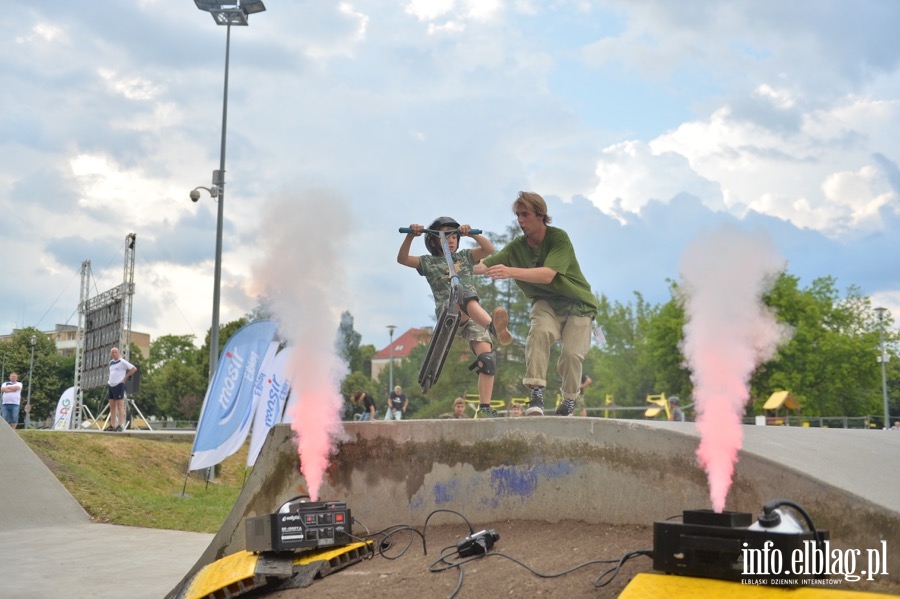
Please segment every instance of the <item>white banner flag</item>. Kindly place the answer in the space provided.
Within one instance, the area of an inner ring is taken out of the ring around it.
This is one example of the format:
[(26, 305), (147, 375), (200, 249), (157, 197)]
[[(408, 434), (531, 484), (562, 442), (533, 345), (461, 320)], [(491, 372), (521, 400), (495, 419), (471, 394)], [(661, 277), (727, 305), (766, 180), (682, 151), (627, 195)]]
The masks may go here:
[(211, 467), (237, 451), (247, 438), (252, 420), (253, 395), (259, 369), (265, 354), (277, 331), (276, 322), (269, 320), (258, 320), (250, 323), (239, 330), (227, 341), (218, 361), (217, 367), (203, 403), (189, 466), (190, 471)]
[(264, 388), (268, 379), (270, 378), (276, 356), (278, 352), (279, 342), (273, 340), (269, 345), (259, 367), (254, 384), (252, 399), (251, 416), (255, 419), (256, 411), (263, 397)]
[(247, 460), (247, 466), (253, 466), (258, 456), (269, 430), (280, 421), (286, 399), (290, 390), (291, 382), (285, 371), (293, 348), (287, 347), (276, 355), (268, 370), (269, 374), (262, 385), (260, 401), (255, 412)]
[(52, 430), (68, 430), (70, 426), (71, 422), (72, 413), (74, 409), (75, 399), (75, 387), (70, 387), (64, 391), (59, 400), (56, 408)]

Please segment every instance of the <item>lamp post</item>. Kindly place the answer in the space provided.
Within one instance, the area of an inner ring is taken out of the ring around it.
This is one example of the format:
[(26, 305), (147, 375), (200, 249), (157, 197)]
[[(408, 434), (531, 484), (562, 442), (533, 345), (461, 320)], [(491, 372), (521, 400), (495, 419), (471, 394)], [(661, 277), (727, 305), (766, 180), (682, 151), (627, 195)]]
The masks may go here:
[(394, 387), (393, 378), (393, 336), (396, 326), (394, 325), (387, 325), (389, 332), (390, 341), (389, 352), (389, 385), (388, 396)]
[(880, 349), (879, 362), (881, 363), (883, 395), (884, 425), (885, 430), (891, 429), (886, 380), (886, 366), (887, 356), (885, 351), (884, 338), (884, 314), (887, 308), (879, 307), (874, 309), (877, 312), (880, 325)]
[(198, 187), (190, 192), (191, 199), (196, 202), (199, 198), (199, 189), (205, 189), (213, 199), (217, 199), (217, 221), (214, 278), (212, 321), (210, 336), (210, 355), (209, 380), (211, 381), (216, 371), (219, 348), (219, 320), (222, 256), (223, 221), (224, 217), (224, 199), (227, 116), (231, 25), (247, 26), (249, 15), (267, 10), (261, 0), (194, 0), (197, 8), (211, 14), (216, 24), (227, 28), (226, 42), (220, 160), (219, 169), (213, 172), (212, 188)]
[(28, 387), (25, 411), (25, 421), (24, 425), (26, 429), (30, 428), (31, 424), (30, 411), (31, 413), (31, 396), (32, 382), (34, 355), (34, 351), (37, 340), (37, 336), (33, 335), (30, 338), (31, 350), (31, 354)]

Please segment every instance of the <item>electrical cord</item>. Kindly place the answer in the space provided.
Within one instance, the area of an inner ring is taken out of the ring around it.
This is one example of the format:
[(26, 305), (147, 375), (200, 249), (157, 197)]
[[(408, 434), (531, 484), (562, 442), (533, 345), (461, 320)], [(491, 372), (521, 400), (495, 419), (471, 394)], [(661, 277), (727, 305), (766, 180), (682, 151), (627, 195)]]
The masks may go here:
[[(601, 588), (611, 583), (628, 561), (643, 556), (652, 557), (652, 550), (630, 551), (619, 558), (590, 560), (557, 573), (544, 573), (536, 570), (521, 560), (501, 552), (491, 550), (500, 537), (495, 530), (484, 530), (476, 532), (469, 521), (461, 513), (447, 509), (439, 509), (430, 513), (426, 519), (421, 532), (408, 525), (395, 525), (376, 532), (370, 532), (366, 529), (365, 539), (376, 539), (374, 551), (386, 559), (397, 559), (406, 553), (412, 544), (412, 537), (399, 553), (386, 554), (394, 545), (394, 536), (404, 532), (417, 534), (422, 538), (423, 550), (427, 556), (427, 527), (431, 517), (438, 513), (450, 513), (458, 516), (466, 523), (470, 534), (455, 544), (444, 547), (440, 550), (438, 558), (428, 565), (428, 570), (432, 573), (440, 573), (456, 569), (458, 574), (456, 584), (448, 599), (454, 599), (461, 590), (464, 580), (464, 570), (463, 566), (473, 561), (489, 557), (504, 558), (520, 566), (538, 578), (550, 579), (564, 576), (593, 565), (614, 565), (601, 573), (593, 583), (595, 588)], [(354, 522), (364, 525), (354, 518)]]
[[(423, 551), (427, 556), (427, 548), (425, 535), (409, 525), (393, 525), (379, 531), (374, 532), (370, 532), (365, 525), (354, 518), (354, 522), (359, 524), (366, 528), (366, 534), (362, 537), (350, 536), (364, 542), (369, 540), (373, 540), (373, 551), (385, 559), (394, 560), (403, 556), (409, 549), (413, 542), (413, 534), (418, 535), (422, 540)], [(391, 552), (399, 542), (394, 539), (402, 533), (409, 533), (409, 537), (405, 546), (397, 552)]]
[(428, 523), (431, 517), (439, 513), (451, 513), (456, 515), (460, 517), (466, 524), (469, 530), (470, 535), (474, 534), (474, 529), (469, 521), (460, 513), (456, 511), (448, 509), (439, 509), (431, 512), (427, 517), (424, 524), (423, 529), (423, 534), (427, 529)]
[[(602, 573), (594, 582), (594, 588), (601, 588), (612, 582), (626, 562), (637, 557), (644, 556), (652, 558), (652, 550), (638, 550), (627, 553), (621, 557), (616, 565)], [(606, 580), (603, 579), (608, 576)]]

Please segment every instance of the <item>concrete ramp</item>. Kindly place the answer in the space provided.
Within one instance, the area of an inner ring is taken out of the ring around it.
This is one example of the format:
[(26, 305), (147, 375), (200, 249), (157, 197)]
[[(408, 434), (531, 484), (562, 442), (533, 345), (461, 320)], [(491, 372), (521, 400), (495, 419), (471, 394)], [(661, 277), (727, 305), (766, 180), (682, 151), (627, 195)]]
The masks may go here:
[[(511, 519), (647, 525), (680, 514), (685, 509), (710, 508), (706, 476), (695, 462), (698, 435), (692, 423), (664, 423), (586, 418), (543, 417), (470, 420), (422, 420), (345, 424), (346, 435), (331, 460), (319, 498), (346, 500), (354, 518), (373, 531), (399, 523), (421, 526), (432, 511), (443, 508), (462, 512), (475, 526)], [(805, 507), (819, 528), (829, 529), (834, 540), (847, 547), (874, 547), (884, 538), (892, 548), (900, 544), (900, 479), (887, 469), (900, 455), (900, 434), (883, 431), (766, 427), (744, 426), (745, 441), (725, 509), (755, 513), (769, 500), (787, 498)], [(292, 432), (286, 424), (271, 430), (256, 465), (226, 522), (182, 583), (207, 564), (245, 549), (244, 519), (272, 512), (288, 499), (306, 491)], [(892, 581), (900, 577), (900, 554), (888, 554)], [(429, 523), (452, 522), (438, 514)]]
[[(92, 523), (88, 514), (20, 437), (3, 422), (0, 428), (0, 542), (3, 557), (0, 562), (0, 596), (26, 599), (56, 597), (71, 599), (158, 599), (180, 580), (185, 570), (212, 541), (213, 535)], [(94, 434), (80, 431), (64, 432), (44, 431), (37, 434), (56, 435)]]
[(0, 426), (0, 459), (2, 463), (2, 483), (0, 487), (0, 530), (6, 531), (59, 526), (59, 525), (90, 522), (90, 517), (54, 475), (9, 426)]

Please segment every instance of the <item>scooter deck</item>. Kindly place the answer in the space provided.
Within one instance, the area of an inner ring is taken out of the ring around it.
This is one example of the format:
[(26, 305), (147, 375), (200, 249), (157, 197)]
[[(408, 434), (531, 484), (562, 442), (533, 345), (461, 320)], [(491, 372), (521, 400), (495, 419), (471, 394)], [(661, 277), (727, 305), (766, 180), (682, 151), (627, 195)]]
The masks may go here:
[(435, 326), (424, 361), (419, 374), (419, 383), (422, 389), (423, 393), (427, 393), (430, 388), (438, 379), (460, 325), (461, 317), (459, 307), (452, 296)]

